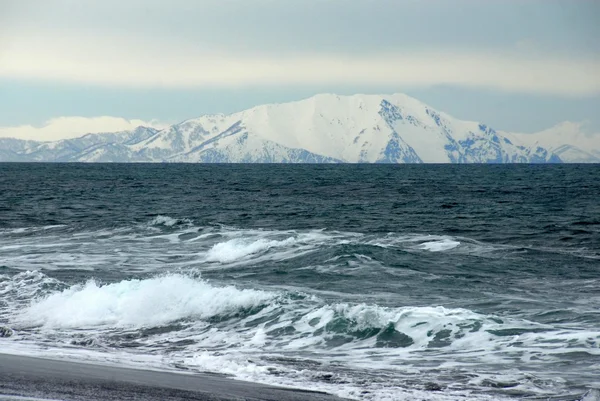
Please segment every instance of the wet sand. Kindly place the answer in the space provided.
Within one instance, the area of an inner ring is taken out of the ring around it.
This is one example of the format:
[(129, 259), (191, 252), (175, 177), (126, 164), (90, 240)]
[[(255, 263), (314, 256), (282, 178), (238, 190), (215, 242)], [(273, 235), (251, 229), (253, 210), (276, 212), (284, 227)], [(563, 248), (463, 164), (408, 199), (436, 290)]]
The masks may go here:
[(322, 401), (340, 401), (340, 398), (323, 393), (277, 387), (235, 380), (216, 374), (183, 374), (126, 368), (4, 354), (0, 354), (0, 401), (11, 400), (87, 400), (145, 400), (150, 401), (193, 400), (262, 400), (285, 401), (307, 400)]

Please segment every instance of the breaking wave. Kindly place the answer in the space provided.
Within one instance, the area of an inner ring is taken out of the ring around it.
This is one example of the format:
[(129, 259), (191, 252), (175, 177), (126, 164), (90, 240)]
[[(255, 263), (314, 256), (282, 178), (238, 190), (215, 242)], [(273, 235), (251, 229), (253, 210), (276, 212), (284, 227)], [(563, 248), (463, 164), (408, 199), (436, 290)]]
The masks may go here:
[(550, 326), (524, 320), (502, 318), (480, 314), (467, 309), (438, 306), (416, 306), (388, 307), (364, 303), (329, 303), (315, 296), (294, 292), (277, 292), (215, 285), (198, 277), (181, 274), (168, 274), (141, 280), (135, 279), (106, 284), (90, 280), (85, 283), (68, 286), (39, 272), (23, 272), (10, 277), (0, 275), (0, 294), (5, 300), (2, 309), (9, 312), (11, 323), (18, 329), (62, 329), (109, 328), (137, 329), (160, 326), (180, 322), (203, 321), (236, 332), (240, 323), (246, 328), (243, 332), (262, 344), (292, 349), (301, 349), (307, 346), (325, 349), (334, 349), (340, 347), (405, 348), (416, 349), (451, 347), (476, 350), (495, 347), (512, 342), (520, 346), (526, 343), (528, 347), (543, 347), (546, 340), (567, 341), (572, 350), (579, 346), (583, 349), (598, 345), (600, 333), (586, 332), (557, 332)]
[(48, 328), (82, 328), (98, 326), (123, 327), (150, 327), (162, 325), (185, 319), (205, 319), (215, 316), (226, 317), (238, 314), (242, 311), (260, 309), (268, 302), (276, 298), (278, 294), (255, 290), (238, 289), (232, 286), (220, 287), (210, 285), (205, 281), (177, 274), (173, 274), (142, 280), (127, 280), (111, 284), (102, 285), (93, 280), (81, 285), (75, 285), (62, 291), (53, 293), (36, 300), (22, 312), (18, 320), (19, 324), (31, 326), (42, 326)]

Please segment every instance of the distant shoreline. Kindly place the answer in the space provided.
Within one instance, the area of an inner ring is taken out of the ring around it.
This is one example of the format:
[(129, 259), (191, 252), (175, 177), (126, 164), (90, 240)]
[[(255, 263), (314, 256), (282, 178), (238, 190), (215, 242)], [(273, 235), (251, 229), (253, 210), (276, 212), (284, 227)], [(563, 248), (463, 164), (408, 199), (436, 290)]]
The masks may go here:
[(137, 400), (157, 401), (162, 400), (208, 400), (213, 401), (250, 400), (297, 401), (302, 400), (325, 401), (343, 400), (337, 397), (323, 393), (304, 390), (283, 388), (230, 379), (222, 375), (204, 374), (183, 374), (118, 367), (14, 355), (0, 353), (0, 400), (22, 397), (44, 400)]

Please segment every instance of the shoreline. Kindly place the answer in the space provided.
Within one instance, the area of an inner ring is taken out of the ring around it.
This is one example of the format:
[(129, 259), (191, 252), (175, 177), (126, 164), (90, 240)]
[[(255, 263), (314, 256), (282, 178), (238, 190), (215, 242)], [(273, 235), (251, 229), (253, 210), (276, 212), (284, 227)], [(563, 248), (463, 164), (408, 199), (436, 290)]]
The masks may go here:
[(219, 401), (242, 400), (295, 401), (303, 400), (326, 401), (339, 401), (343, 399), (332, 395), (314, 391), (273, 386), (231, 379), (223, 375), (207, 373), (183, 374), (85, 363), (0, 353), (0, 400), (36, 399), (43, 400), (95, 401), (100, 400), (145, 400), (149, 401), (202, 400)]

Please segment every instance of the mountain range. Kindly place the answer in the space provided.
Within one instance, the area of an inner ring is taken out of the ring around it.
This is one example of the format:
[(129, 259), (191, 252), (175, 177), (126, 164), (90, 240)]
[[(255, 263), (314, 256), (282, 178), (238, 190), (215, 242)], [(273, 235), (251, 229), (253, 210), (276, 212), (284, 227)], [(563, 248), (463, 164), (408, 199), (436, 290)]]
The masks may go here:
[(81, 137), (50, 142), (0, 138), (0, 161), (39, 162), (175, 162), (198, 163), (531, 163), (600, 162), (600, 152), (584, 151), (568, 143), (558, 147), (544, 146), (539, 140), (529, 144), (522, 135), (499, 132), (482, 123), (459, 120), (404, 94), (341, 96), (323, 93), (301, 101), (258, 106), (238, 113), (210, 115), (184, 121), (161, 130), (143, 126), (129, 131), (85, 135)]

